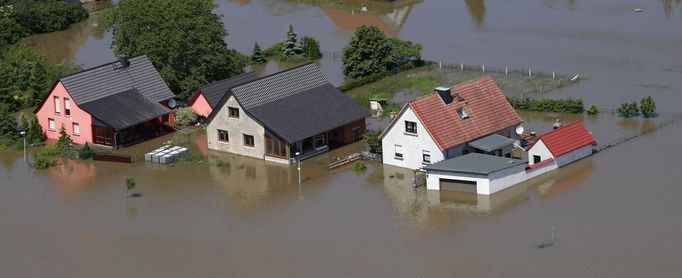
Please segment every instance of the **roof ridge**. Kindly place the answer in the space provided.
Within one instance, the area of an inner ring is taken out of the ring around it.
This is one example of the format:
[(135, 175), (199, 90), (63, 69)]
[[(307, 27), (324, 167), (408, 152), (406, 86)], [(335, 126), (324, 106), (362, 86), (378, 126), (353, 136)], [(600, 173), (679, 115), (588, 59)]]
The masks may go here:
[[(64, 78), (73, 76), (86, 72), (99, 68), (106, 66), (109, 66), (115, 63), (119, 62), (119, 60), (116, 60), (109, 62), (88, 68), (74, 73), (59, 77), (58, 80), (60, 80)], [(129, 60), (135, 58), (137, 58), (141, 56), (146, 56), (149, 60), (149, 57), (145, 54), (139, 54), (139, 55), (128, 57)], [(150, 61), (151, 63), (151, 58)]]
[[(215, 81), (211, 83), (200, 88), (199, 91), (225, 81), (234, 79), (240, 77), (245, 76), (249, 74), (255, 73), (256, 72), (252, 70), (246, 72), (223, 79)], [(258, 80), (257, 78), (256, 80)]]
[[(233, 87), (236, 88), (255, 82), (274, 76), (288, 72), (293, 70), (298, 69), (311, 64), (315, 64), (316, 63), (312, 61), (297, 65), (297, 66), (280, 71), (267, 75), (263, 76), (259, 78), (246, 83), (244, 83), (238, 86)], [(319, 66), (318, 69), (319, 71)]]
[(554, 133), (559, 132), (559, 131), (571, 126), (579, 124), (582, 124), (583, 122), (579, 120), (577, 120), (562, 126), (558, 128), (550, 130), (538, 136), (538, 138), (541, 138)]

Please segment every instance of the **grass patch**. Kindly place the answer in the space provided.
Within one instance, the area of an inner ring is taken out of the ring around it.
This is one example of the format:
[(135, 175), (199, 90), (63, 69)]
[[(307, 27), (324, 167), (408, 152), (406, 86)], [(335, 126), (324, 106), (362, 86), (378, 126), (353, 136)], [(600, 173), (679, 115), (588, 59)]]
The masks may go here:
[(181, 157), (177, 160), (177, 163), (188, 163), (203, 164), (207, 164), (207, 163), (206, 159), (205, 161), (202, 155), (198, 154), (188, 154), (187, 156)]
[(527, 71), (498, 69), (487, 69), (484, 73), (480, 67), (465, 66), (462, 70), (459, 65), (444, 65), (441, 69), (437, 64), (427, 63), (427, 65), (409, 70), (393, 75), (388, 76), (375, 82), (351, 89), (346, 92), (352, 99), (362, 106), (368, 107), (370, 98), (386, 98), (391, 108), (397, 111), (408, 100), (395, 100), (396, 93), (415, 95), (414, 97), (431, 94), (434, 88), (440, 86), (448, 87), (459, 84), (488, 75), (494, 79), (507, 97), (538, 98), (548, 92), (578, 83), (580, 79), (573, 81), (570, 76), (549, 73), (535, 72), (529, 77)]

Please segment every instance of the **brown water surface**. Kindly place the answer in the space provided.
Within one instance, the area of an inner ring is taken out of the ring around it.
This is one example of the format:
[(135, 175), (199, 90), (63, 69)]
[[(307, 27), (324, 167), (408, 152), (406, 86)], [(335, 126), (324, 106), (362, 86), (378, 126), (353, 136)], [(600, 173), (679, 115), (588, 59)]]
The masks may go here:
[[(363, 149), (361, 142), (303, 162), (303, 184), (299, 186), (296, 168), (206, 150), (201, 132), (183, 143), (204, 156), (207, 163), (185, 163), (167, 167), (138, 161), (132, 165), (98, 162), (69, 161), (48, 170), (31, 170), (24, 162), (19, 151), (2, 152), (0, 162), (0, 276), (17, 277), (244, 276), (557, 277), (679, 277), (682, 273), (681, 209), (682, 153), (679, 149), (682, 127), (679, 122), (490, 197), (427, 191), (412, 187), (412, 171), (369, 162), (366, 173), (354, 173), (350, 166), (329, 172), (325, 167), (332, 157)], [(400, 1), (394, 6), (368, 6), (368, 14), (361, 14), (362, 1), (339, 6), (299, 4), (290, 1), (256, 0), (252, 1), (216, 1), (230, 34), (228, 44), (247, 54), (256, 40), (266, 46), (282, 38), (288, 24), (294, 24), (300, 35), (312, 35), (320, 39), (325, 56), (321, 62), (324, 73), (336, 85), (342, 80), (338, 56), (351, 34), (356, 14), (375, 15), (395, 36), (423, 43), (425, 59), (560, 72), (588, 77), (577, 86), (554, 92), (553, 96), (582, 98), (605, 108), (652, 94), (662, 115), (653, 119), (625, 119), (606, 113), (595, 117), (522, 112), (526, 128), (540, 131), (548, 129), (557, 117), (565, 121), (582, 119), (601, 144), (644, 131), (680, 112), (682, 80), (682, 5), (677, 1), (572, 1), (550, 0), (508, 1)], [(45, 54), (55, 49), (52, 62), (72, 60), (90, 66), (111, 60), (110, 34), (88, 31), (87, 22), (82, 27), (28, 39)], [(128, 176), (136, 179), (142, 197), (126, 199), (124, 181)], [(172, 135), (129, 149), (140, 153), (176, 136)], [(536, 245), (550, 241), (553, 224), (557, 241), (551, 247), (540, 249)], [(280, 66), (270, 63), (264, 72), (276, 71)], [(376, 120), (372, 125), (385, 125), (387, 120)], [(632, 8), (643, 8), (643, 13), (633, 13)]]

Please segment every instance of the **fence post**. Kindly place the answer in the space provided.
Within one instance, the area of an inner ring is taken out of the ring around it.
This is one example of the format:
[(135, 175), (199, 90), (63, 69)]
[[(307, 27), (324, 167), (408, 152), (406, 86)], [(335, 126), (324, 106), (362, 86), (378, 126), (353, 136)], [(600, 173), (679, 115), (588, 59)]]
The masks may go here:
[(463, 63), (460, 63), (460, 70), (463, 71)]
[(528, 76), (531, 77), (532, 77), (532, 73), (530, 68), (528, 71)]
[(442, 69), (442, 61), (439, 61), (439, 69)]
[(505, 67), (505, 75), (508, 75), (508, 67)]
[(482, 72), (485, 73), (485, 65), (482, 65)]
[(555, 79), (555, 73), (553, 70), (552, 74), (552, 78)]

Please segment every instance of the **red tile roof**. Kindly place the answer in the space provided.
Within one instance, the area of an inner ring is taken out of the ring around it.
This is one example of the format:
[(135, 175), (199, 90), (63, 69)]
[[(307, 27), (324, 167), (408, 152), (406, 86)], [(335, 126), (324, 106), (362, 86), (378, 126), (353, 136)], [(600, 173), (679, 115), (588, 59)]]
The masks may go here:
[[(491, 77), (485, 76), (450, 88), (451, 95), (458, 93), (465, 99), (461, 103), (456, 96), (451, 104), (445, 105), (440, 97), (435, 93), (410, 101), (408, 104), (420, 120), (441, 150), (445, 150), (449, 148), (490, 134), (506, 128), (520, 124), (522, 120), (509, 103), (497, 85)], [(457, 112), (457, 108), (463, 108), (470, 117), (466, 119), (461, 119)]]
[(543, 142), (554, 156), (557, 157), (595, 142), (595, 140), (591, 133), (586, 129), (581, 121), (578, 121), (550, 131), (539, 136), (539, 140)]

